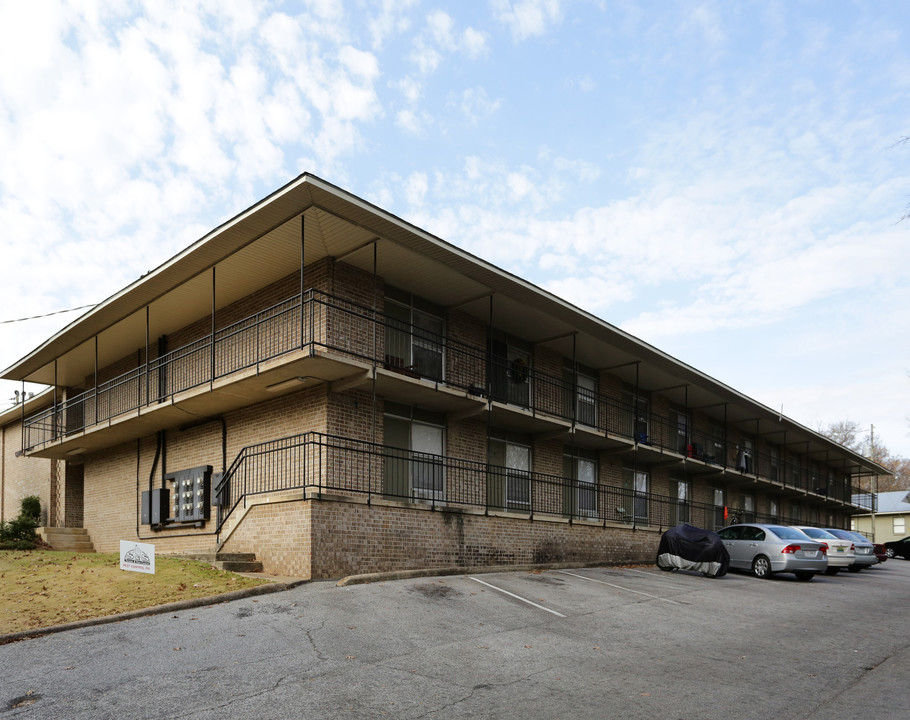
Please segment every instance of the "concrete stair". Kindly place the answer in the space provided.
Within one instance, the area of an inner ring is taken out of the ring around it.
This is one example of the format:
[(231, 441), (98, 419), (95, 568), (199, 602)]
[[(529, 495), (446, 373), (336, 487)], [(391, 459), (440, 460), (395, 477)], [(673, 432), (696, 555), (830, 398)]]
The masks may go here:
[(207, 553), (198, 553), (182, 554), (181, 556), (207, 563), (226, 571), (242, 573), (261, 573), (263, 569), (262, 563), (256, 560), (255, 553), (241, 553), (209, 552)]
[(70, 551), (84, 553), (94, 553), (95, 551), (92, 541), (86, 529), (82, 528), (48, 527), (41, 527), (36, 530), (39, 535), (53, 550)]

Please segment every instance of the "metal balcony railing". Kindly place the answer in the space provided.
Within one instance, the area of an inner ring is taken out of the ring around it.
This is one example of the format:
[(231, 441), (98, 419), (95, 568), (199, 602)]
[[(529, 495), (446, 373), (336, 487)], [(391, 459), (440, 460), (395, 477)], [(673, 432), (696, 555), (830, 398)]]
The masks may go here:
[[(413, 451), (349, 438), (312, 432), (243, 448), (212, 493), (217, 510), (217, 534), (235, 510), (254, 496), (298, 490), (340, 495), (365, 496), (448, 508), (481, 508), (488, 512), (510, 511), (532, 516), (548, 516), (622, 525), (666, 528), (682, 522), (715, 529), (733, 522), (781, 522), (781, 517), (754, 512), (746, 513), (708, 504), (680, 500), (674, 497), (597, 483), (587, 483), (563, 477), (487, 464), (482, 462)], [(798, 516), (787, 521), (799, 522)]]
[[(135, 410), (167, 401), (174, 395), (254, 367), (299, 349), (323, 351), (371, 363), (402, 375), (429, 380), (499, 402), (664, 451), (669, 451), (726, 469), (739, 467), (737, 452), (724, 438), (693, 429), (685, 424), (580, 386), (565, 377), (545, 372), (527, 364), (496, 357), (486, 349), (394, 319), (376, 310), (310, 289), (301, 300), (299, 294), (166, 353), (26, 419), (23, 431), (23, 447), (32, 451)], [(813, 486), (809, 473), (794, 463), (774, 462), (771, 457), (751, 453), (742, 471), (779, 482), (786, 487), (822, 493), (849, 503), (852, 490), (848, 482), (840, 481), (833, 488)]]

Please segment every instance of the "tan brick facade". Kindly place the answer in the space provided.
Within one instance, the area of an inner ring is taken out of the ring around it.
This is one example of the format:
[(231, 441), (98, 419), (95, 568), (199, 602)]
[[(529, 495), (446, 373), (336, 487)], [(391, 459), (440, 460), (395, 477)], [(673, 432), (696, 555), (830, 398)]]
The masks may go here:
[(333, 578), (356, 574), (396, 570), (530, 564), (577, 563), (605, 564), (653, 562), (660, 535), (655, 529), (632, 529), (591, 523), (504, 517), (449, 510), (443, 511), (378, 502), (369, 505), (347, 500), (323, 499), (257, 505), (248, 512), (241, 527), (224, 543), (226, 552), (256, 552), (266, 572), (309, 578)]
[[(399, 223), (384, 220), (390, 239), (368, 228), (372, 210), (358, 204), (348, 225), (332, 210), (306, 207), (305, 226), (321, 233), (316, 252), (306, 237), (300, 242), (310, 262), (300, 274), (279, 248), (298, 245), (300, 214), (276, 229), (269, 218), (266, 249), (279, 257), (252, 292), (230, 256), (207, 254), (159, 308), (166, 318), (184, 296), (196, 299), (162, 337), (142, 337), (137, 308), (129, 309), (130, 353), (113, 360), (98, 335), (80, 340), (83, 351), (95, 339), (97, 371), (81, 352), (51, 414), (32, 423), (25, 447), (54, 459), (18, 455), (22, 425), (8, 413), (3, 419), (0, 517), (13, 517), (24, 494), (39, 494), (52, 524), (83, 524), (99, 551), (116, 552), (120, 540), (150, 541), (162, 553), (220, 549), (256, 553), (268, 572), (318, 578), (381, 570), (535, 563), (652, 562), (660, 533), (686, 510), (677, 493), (689, 486), (688, 504), (699, 504), (704, 525), (716, 524), (715, 489), (724, 491), (724, 506), (804, 520), (818, 519), (827, 500), (820, 484), (836, 471), (783, 440), (776, 451), (759, 427), (726, 422), (726, 389), (710, 386), (702, 411), (686, 408), (692, 374), (625, 337), (612, 347), (613, 332), (489, 268), (473, 271), (472, 260), (433, 246), (434, 272), (409, 286), (407, 262), (418, 262), (423, 242)], [(203, 466), (223, 474), (236, 463), (224, 501), (227, 520), (219, 530), (214, 492), (208, 520), (142, 524), (142, 493), (166, 487), (168, 474)], [(737, 455), (748, 449), (767, 466), (760, 475), (736, 471)], [(599, 367), (575, 368), (577, 343), (588, 341), (586, 358)], [(219, 261), (233, 271), (235, 286), (219, 290)], [(247, 260), (261, 236), (234, 239)], [(371, 252), (390, 271), (389, 280), (369, 271)], [(440, 286), (457, 281), (447, 257), (464, 273), (460, 289)], [(771, 467), (783, 477), (800, 480), (788, 489), (771, 477)], [(117, 349), (128, 342), (111, 330), (107, 342)], [(516, 318), (515, 328), (496, 325), (496, 317)], [(834, 518), (842, 523), (849, 511), (838, 507)], [(639, 388), (640, 375), (655, 386)], [(646, 361), (654, 372), (639, 372)]]

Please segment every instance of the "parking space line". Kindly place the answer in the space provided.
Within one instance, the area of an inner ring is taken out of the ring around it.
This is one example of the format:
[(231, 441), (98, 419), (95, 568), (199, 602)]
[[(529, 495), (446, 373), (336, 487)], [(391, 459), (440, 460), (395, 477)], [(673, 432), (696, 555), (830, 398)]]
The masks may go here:
[(566, 616), (554, 610), (545, 607), (527, 599), (503, 589), (495, 586), (472, 576), (467, 576), (471, 579), (485, 586), (509, 596), (532, 606), (550, 613), (562, 618), (565, 618)]
[(639, 591), (611, 583), (577, 574), (561, 570), (558, 570), (559, 573), (605, 585), (629, 592), (634, 593), (673, 604), (687, 604)]

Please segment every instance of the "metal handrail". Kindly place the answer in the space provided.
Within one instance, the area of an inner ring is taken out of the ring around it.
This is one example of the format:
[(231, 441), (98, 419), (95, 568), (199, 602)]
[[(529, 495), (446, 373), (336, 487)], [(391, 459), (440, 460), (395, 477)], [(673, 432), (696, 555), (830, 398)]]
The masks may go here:
[[(227, 470), (212, 495), (218, 508), (216, 533), (220, 533), (235, 510), (252, 496), (298, 490), (345, 495), (376, 497), (448, 508), (468, 507), (481, 508), (488, 512), (514, 512), (536, 516), (551, 516), (593, 522), (665, 528), (683, 522), (709, 528), (718, 528), (731, 521), (723, 506), (680, 500), (676, 497), (604, 484), (591, 484), (537, 471), (522, 471), (474, 460), (419, 452), (315, 431), (244, 447)], [(781, 517), (753, 512), (739, 520), (779, 522)]]

